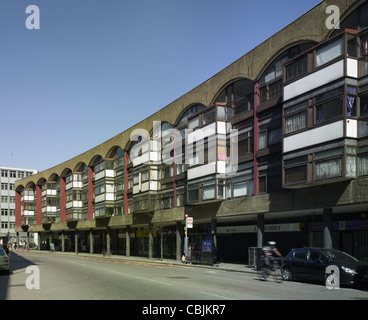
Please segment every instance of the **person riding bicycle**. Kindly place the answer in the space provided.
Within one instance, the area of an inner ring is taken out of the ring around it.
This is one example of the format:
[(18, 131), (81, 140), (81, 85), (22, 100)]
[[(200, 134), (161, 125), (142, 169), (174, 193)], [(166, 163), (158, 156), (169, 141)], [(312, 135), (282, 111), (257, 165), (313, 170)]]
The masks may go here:
[(270, 270), (272, 267), (273, 262), (275, 257), (275, 255), (281, 257), (283, 256), (281, 254), (276, 247), (276, 242), (274, 241), (268, 241), (266, 246), (263, 247), (262, 250), (264, 260), (264, 264), (267, 269)]

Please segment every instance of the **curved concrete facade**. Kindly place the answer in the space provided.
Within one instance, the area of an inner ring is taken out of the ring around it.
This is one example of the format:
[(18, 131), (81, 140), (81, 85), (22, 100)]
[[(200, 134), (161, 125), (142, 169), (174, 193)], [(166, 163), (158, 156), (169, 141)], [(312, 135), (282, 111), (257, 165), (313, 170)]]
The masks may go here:
[[(178, 118), (185, 108), (193, 104), (200, 103), (206, 106), (210, 105), (221, 90), (227, 84), (239, 78), (246, 78), (256, 82), (268, 66), (280, 53), (298, 43), (309, 42), (309, 41), (320, 42), (326, 38), (331, 31), (325, 27), (326, 14), (325, 11), (328, 5), (336, 5), (339, 7), (341, 16), (344, 17), (354, 5), (360, 1), (331, 1), (324, 1), (309, 11), (289, 25), (230, 65), (203, 83), (149, 117), (123, 132), (90, 150), (87, 151), (69, 160), (29, 178), (17, 182), (17, 188), (24, 187), (30, 182), (37, 184), (37, 181), (42, 178), (48, 180), (52, 174), (62, 175), (65, 168), (69, 168), (72, 170), (81, 162), (89, 164), (92, 158), (97, 155), (106, 156), (109, 151), (117, 145), (124, 150), (130, 141), (130, 134), (134, 129), (143, 128), (150, 132), (153, 127), (153, 121), (166, 121), (174, 125)], [(246, 42), (246, 33), (244, 39)]]
[[(18, 221), (16, 228), (18, 232), (26, 231), (44, 233), (61, 232), (64, 240), (64, 232), (83, 230), (89, 238), (89, 244), (92, 249), (94, 238), (91, 232), (108, 232), (112, 229), (116, 228), (116, 239), (128, 239), (130, 227), (137, 229), (137, 234), (141, 234), (140, 228), (147, 230), (150, 247), (148, 255), (152, 256), (153, 237), (152, 227), (162, 228), (169, 226), (175, 227), (176, 231), (170, 229), (170, 233), (176, 232), (176, 258), (180, 260), (182, 245), (182, 227), (185, 212), (195, 218), (195, 223), (206, 225), (199, 227), (201, 234), (216, 234), (216, 223), (234, 225), (234, 240), (238, 232), (242, 234), (245, 248), (261, 245), (264, 239), (264, 229), (257, 228), (257, 237), (252, 238), (244, 231), (249, 224), (261, 226), (268, 220), (287, 222), (292, 230), (295, 226), (296, 220), (304, 221), (307, 217), (322, 216), (333, 207), (335, 213), (368, 211), (367, 187), (360, 183), (368, 177), (359, 177), (359, 181), (355, 179), (341, 179), (330, 184), (317, 182), (308, 188), (304, 187), (295, 190), (286, 188), (274, 193), (266, 191), (262, 194), (257, 194), (261, 181), (258, 175), (284, 162), (280, 143), (274, 151), (271, 147), (265, 151), (258, 152), (258, 125), (264, 125), (268, 123), (264, 118), (258, 121), (258, 111), (276, 110), (274, 118), (282, 125), (282, 97), (277, 102), (269, 101), (257, 110), (259, 103), (258, 83), (269, 66), (288, 50), (302, 44), (316, 45), (328, 40), (334, 31), (327, 28), (325, 23), (328, 16), (325, 9), (330, 5), (336, 5), (340, 11), (341, 21), (366, 2), (356, 0), (330, 0), (322, 2), (249, 52), (209, 79), (149, 117), (92, 149), (49, 169), (16, 182), (18, 217), (21, 204), (20, 193), (26, 188), (37, 188), (40, 196), (41, 186), (47, 181), (54, 181), (76, 171), (82, 164), (92, 167), (97, 158), (108, 159), (113, 149), (118, 147), (128, 153), (131, 145), (130, 136), (134, 129), (144, 129), (152, 134), (154, 121), (167, 122), (175, 127), (183, 112), (193, 105), (200, 104), (209, 108), (215, 104), (221, 92), (230, 85), (241, 79), (248, 79), (254, 89), (254, 108), (241, 120), (253, 122), (254, 140), (249, 144), (254, 147), (253, 156), (245, 157), (244, 163), (251, 163), (252, 171), (245, 165), (245, 172), (249, 175), (253, 175), (253, 182), (247, 182), (249, 188), (254, 188), (254, 193), (248, 193), (246, 197), (225, 198), (182, 205), (173, 205), (169, 208), (156, 208), (140, 213), (114, 215), (107, 217), (94, 217), (90, 210), (87, 219), (77, 219), (43, 224), (39, 219), (37, 224), (29, 226)], [(274, 165), (269, 163), (257, 165), (261, 157), (276, 155), (277, 160)], [(164, 183), (173, 182), (174, 198), (176, 195), (176, 183), (181, 181), (174, 176), (169, 182), (167, 178)], [(302, 235), (298, 235), (298, 240), (303, 241), (309, 236), (304, 230)], [(221, 245), (234, 246), (227, 237)], [(203, 183), (198, 179), (201, 192), (205, 193)], [(184, 183), (195, 185), (197, 180), (193, 179)], [(220, 186), (220, 177), (216, 180), (216, 189)], [(149, 200), (153, 193), (146, 192), (145, 195)], [(89, 189), (94, 185), (91, 177)], [(236, 187), (236, 181), (232, 181), (232, 188)], [(65, 191), (60, 192), (60, 196), (65, 197)], [(155, 189), (156, 194), (164, 190)], [(130, 245), (127, 240), (126, 251)], [(237, 123), (239, 117), (231, 123)], [(37, 211), (42, 209), (39, 203)], [(65, 207), (65, 200), (60, 204)], [(248, 38), (245, 32), (244, 41)]]

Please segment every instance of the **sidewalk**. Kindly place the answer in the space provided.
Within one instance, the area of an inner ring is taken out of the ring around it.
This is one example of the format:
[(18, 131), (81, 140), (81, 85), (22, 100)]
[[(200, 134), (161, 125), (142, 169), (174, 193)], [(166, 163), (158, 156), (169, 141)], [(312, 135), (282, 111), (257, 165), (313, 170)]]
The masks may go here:
[[(149, 258), (147, 257), (132, 256), (128, 257), (121, 255), (104, 256), (101, 254), (94, 254), (82, 252), (81, 253), (56, 251), (52, 252), (44, 250), (30, 250), (29, 253), (53, 254), (64, 255), (76, 255), (82, 257), (86, 257), (98, 259), (130, 261), (145, 263), (160, 264), (186, 267), (201, 268), (205, 268), (209, 269), (226, 271), (241, 272), (256, 274), (257, 272), (254, 268), (244, 264), (231, 263), (219, 262), (213, 265), (189, 264), (185, 264), (179, 261), (172, 259)], [(19, 250), (14, 253), (19, 254), (28, 254), (27, 250), (23, 252)]]

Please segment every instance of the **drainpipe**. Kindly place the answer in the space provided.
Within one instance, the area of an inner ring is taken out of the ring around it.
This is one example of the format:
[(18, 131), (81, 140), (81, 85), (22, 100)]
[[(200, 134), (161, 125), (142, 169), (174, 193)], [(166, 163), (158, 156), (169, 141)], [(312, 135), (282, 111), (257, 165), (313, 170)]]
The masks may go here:
[(258, 196), (258, 162), (257, 158), (258, 144), (258, 124), (257, 107), (259, 104), (259, 96), (258, 92), (259, 84), (257, 81), (254, 86), (254, 137), (254, 151), (253, 149), (254, 157), (254, 196)]

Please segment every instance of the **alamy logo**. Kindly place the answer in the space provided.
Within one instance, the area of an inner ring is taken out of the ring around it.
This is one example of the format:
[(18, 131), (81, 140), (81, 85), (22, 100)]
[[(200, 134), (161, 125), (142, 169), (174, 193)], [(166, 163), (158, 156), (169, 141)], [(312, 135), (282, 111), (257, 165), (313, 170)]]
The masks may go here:
[(337, 5), (329, 5), (326, 9), (325, 13), (327, 14), (331, 14), (329, 15), (325, 22), (326, 28), (330, 30), (335, 29), (340, 29), (340, 11)]
[(30, 274), (31, 275), (27, 277), (25, 284), (27, 289), (31, 290), (36, 289), (40, 289), (40, 271), (38, 267), (34, 265), (33, 265), (26, 267), (26, 274)]
[(327, 289), (331, 290), (340, 288), (340, 271), (338, 266), (334, 265), (330, 265), (326, 267), (326, 272), (325, 272), (327, 276), (325, 283)]
[[(184, 163), (190, 165), (199, 164), (212, 163), (218, 160), (226, 162), (226, 170), (225, 175), (230, 176), (236, 174), (238, 167), (238, 130), (232, 129), (227, 133), (220, 133), (216, 132), (215, 126), (195, 129), (185, 129), (183, 135), (180, 131), (173, 128), (162, 130), (160, 121), (153, 121), (153, 131), (152, 140), (149, 132), (144, 129), (137, 129), (133, 130), (130, 136), (130, 142), (137, 142), (132, 148), (130, 154), (130, 159), (133, 163), (135, 159), (150, 151), (155, 150), (160, 153), (160, 157), (156, 159), (167, 165)], [(148, 164), (151, 158), (147, 157), (142, 163)], [(154, 141), (154, 147), (149, 146), (150, 141)], [(186, 147), (183, 159), (183, 144)], [(217, 152), (220, 148), (223, 152)], [(229, 156), (227, 149), (229, 145)]]

